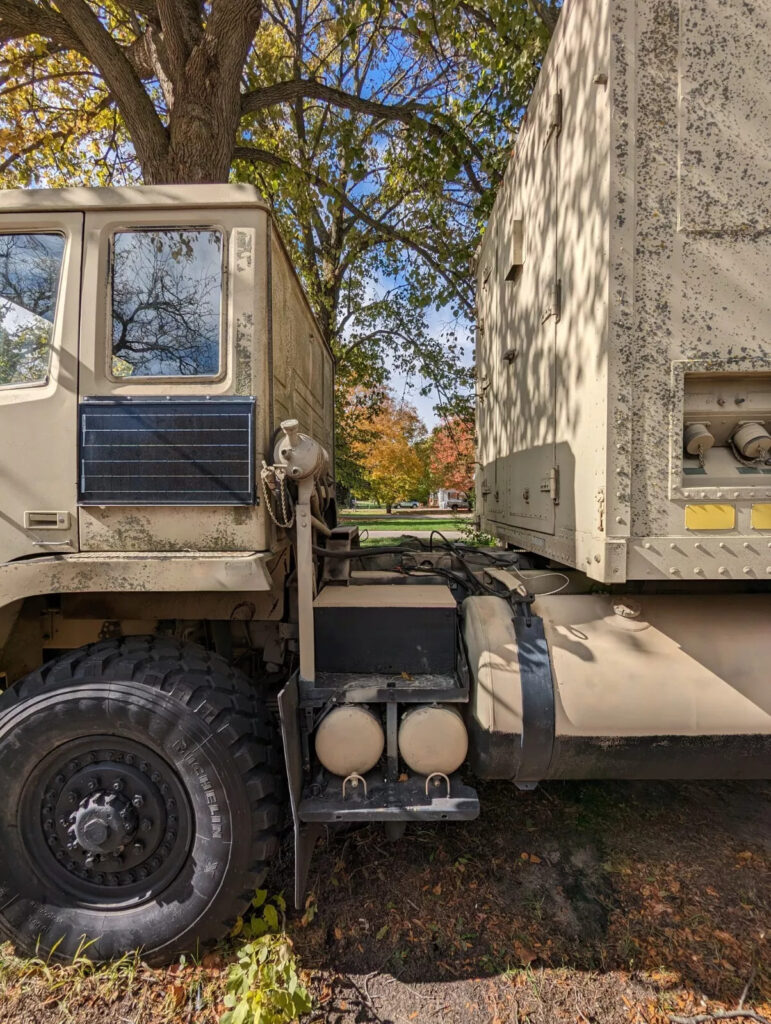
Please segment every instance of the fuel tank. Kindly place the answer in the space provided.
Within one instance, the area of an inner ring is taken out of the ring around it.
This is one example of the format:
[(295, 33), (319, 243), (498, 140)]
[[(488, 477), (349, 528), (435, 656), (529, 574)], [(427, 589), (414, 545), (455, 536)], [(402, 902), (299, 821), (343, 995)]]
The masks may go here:
[(501, 597), (470, 597), (463, 603), (463, 631), (473, 682), (469, 713), (469, 758), (478, 777), (530, 782), (546, 779), (624, 778), (629, 779), (770, 778), (771, 769), (771, 595), (655, 595), (635, 597), (589, 594), (544, 597), (518, 610)]

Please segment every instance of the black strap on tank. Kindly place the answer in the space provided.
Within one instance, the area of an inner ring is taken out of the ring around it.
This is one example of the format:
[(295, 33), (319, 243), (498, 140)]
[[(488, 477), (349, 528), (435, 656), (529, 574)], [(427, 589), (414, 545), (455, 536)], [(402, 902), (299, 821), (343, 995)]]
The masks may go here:
[(551, 667), (542, 618), (532, 613), (531, 604), (534, 598), (530, 597), (514, 602), (514, 614), (513, 621), (517, 642), (521, 684), (523, 722), (522, 726), (521, 757), (515, 780), (538, 781), (546, 777), (553, 751), (555, 731), (554, 690)]

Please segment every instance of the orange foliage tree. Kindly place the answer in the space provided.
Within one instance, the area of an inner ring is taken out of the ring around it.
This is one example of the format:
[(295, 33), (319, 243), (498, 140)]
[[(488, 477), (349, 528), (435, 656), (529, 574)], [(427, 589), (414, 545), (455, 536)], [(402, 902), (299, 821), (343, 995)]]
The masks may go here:
[(395, 502), (415, 496), (423, 484), (426, 476), (425, 441), (425, 428), (415, 409), (406, 403), (396, 403), (389, 395), (381, 400), (376, 411), (369, 416), (365, 424), (366, 439), (355, 439), (353, 445), (364, 471), (364, 476), (369, 489), (377, 501), (386, 505), (388, 512)]
[(430, 440), (430, 471), (435, 488), (455, 489), (470, 497), (474, 488), (474, 441), (473, 424), (456, 416), (433, 430)]

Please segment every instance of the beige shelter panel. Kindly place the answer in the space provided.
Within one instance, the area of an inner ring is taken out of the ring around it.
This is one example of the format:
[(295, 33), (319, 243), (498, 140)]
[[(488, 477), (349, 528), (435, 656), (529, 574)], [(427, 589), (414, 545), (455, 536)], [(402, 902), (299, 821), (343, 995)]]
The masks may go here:
[(272, 367), (274, 386), (272, 428), (277, 428), (283, 420), (294, 418), (299, 421), (301, 430), (315, 439), (328, 451), (333, 451), (334, 361), (331, 353), (323, 341), (316, 321), (307, 303), (279, 234), (273, 229), (270, 239), (271, 283)]
[[(771, 171), (771, 114), (767, 100), (771, 56), (769, 6), (732, 0), (687, 0), (658, 6), (642, 0), (566, 0), (480, 249), (477, 268), (479, 457), (478, 492), (483, 528), (510, 542), (580, 569), (596, 580), (768, 578), (770, 553), (751, 525), (751, 506), (771, 499), (771, 477), (761, 462), (737, 458), (731, 443), (752, 412), (761, 430), (771, 435), (768, 334), (771, 306), (767, 278), (771, 255), (769, 175)], [(542, 492), (555, 503), (553, 535), (535, 515), (523, 516), (524, 495), (532, 495), (533, 466), (541, 462), (545, 437), (535, 436), (533, 425), (544, 421), (544, 369), (553, 364), (554, 484)], [(555, 206), (559, 317), (552, 340), (542, 329), (550, 310), (530, 267), (529, 223), (544, 227)], [(740, 566), (723, 556), (708, 531), (689, 527), (686, 505), (731, 503), (735, 512), (731, 540), (744, 550)], [(519, 282), (495, 261), (516, 253), (523, 238)], [(554, 189), (541, 161), (556, 137), (557, 167)], [(700, 431), (703, 449), (684, 453), (684, 433), (690, 426)], [(718, 404), (696, 409), (694, 383)], [(500, 373), (503, 353), (516, 379), (505, 383)], [(501, 475), (515, 447), (518, 461)], [(560, 117), (555, 115), (554, 89), (561, 97)], [(751, 402), (742, 381), (754, 381)]]

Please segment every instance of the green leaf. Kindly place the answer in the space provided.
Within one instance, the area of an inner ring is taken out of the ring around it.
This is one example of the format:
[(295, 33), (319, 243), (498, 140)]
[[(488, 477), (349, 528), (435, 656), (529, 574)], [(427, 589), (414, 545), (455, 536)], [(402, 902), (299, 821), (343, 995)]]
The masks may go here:
[(245, 1024), (250, 1011), (249, 1004), (246, 1002), (241, 1002), (232, 1013), (231, 1020), (231, 1024)]
[(278, 930), (279, 924), (278, 912), (274, 906), (269, 904), (264, 907), (263, 913), (263, 917), (269, 930), (274, 931)]

